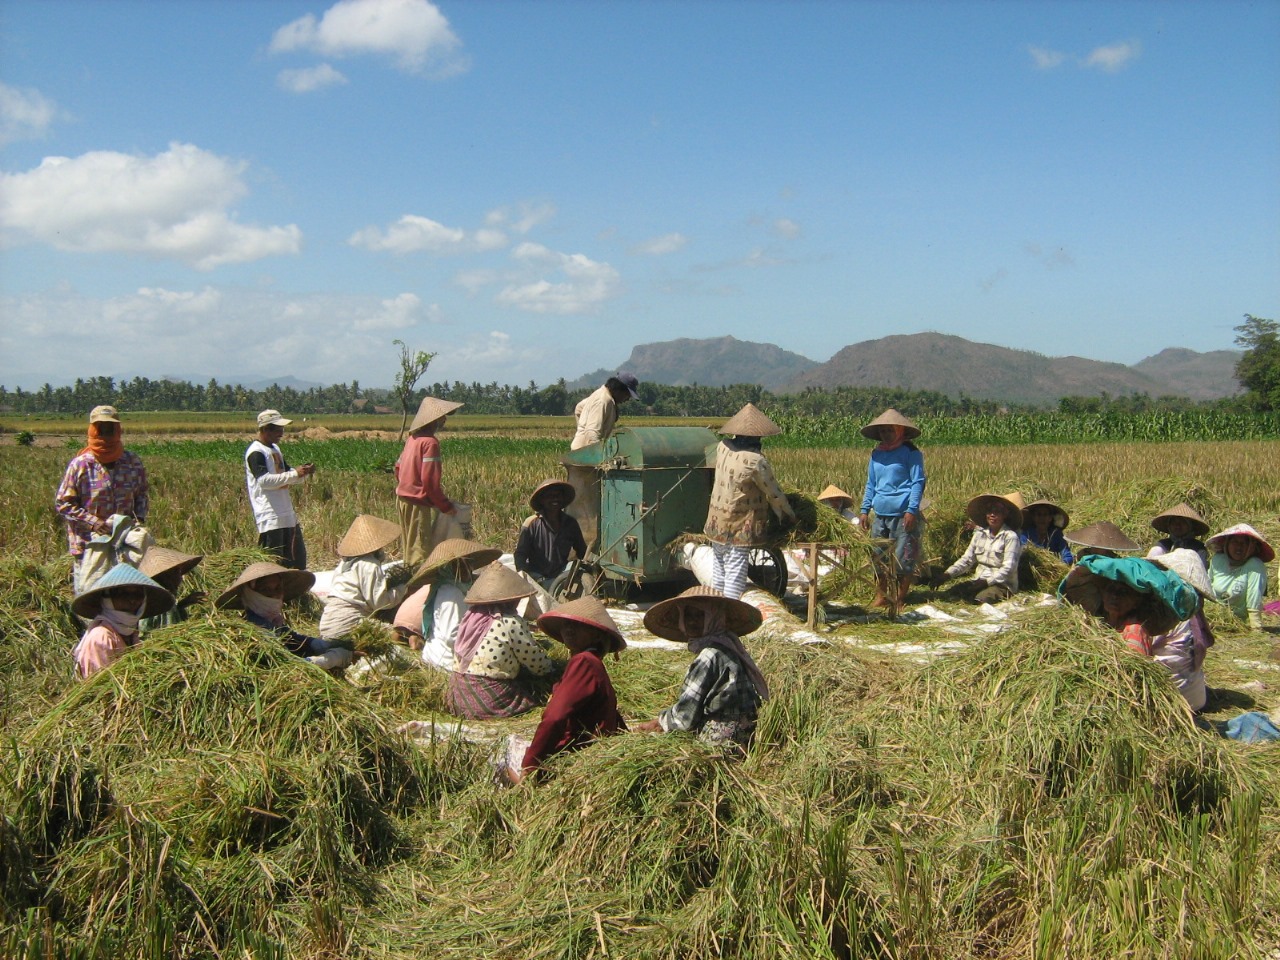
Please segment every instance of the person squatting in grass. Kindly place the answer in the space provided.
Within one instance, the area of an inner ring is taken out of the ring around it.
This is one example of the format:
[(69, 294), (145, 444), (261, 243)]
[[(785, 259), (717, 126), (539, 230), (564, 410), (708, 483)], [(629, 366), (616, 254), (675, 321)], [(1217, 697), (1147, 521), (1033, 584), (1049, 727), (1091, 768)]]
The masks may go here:
[(405, 639), (413, 650), (421, 649), (424, 664), (451, 672), (455, 665), (454, 649), (460, 622), (467, 609), (465, 597), (474, 580), (475, 570), (497, 560), (502, 551), (466, 539), (452, 538), (436, 544), (426, 562), (414, 575), (408, 586), (409, 594), (397, 609), (393, 624), (394, 631)]
[(277, 638), (286, 649), (327, 671), (342, 670), (354, 661), (353, 651), (316, 637), (312, 637), (293, 630), (287, 624), (283, 610), (284, 602), (305, 594), (314, 583), (315, 575), (308, 571), (291, 569), (272, 562), (251, 563), (214, 603), (218, 609), (241, 610), (246, 621)]
[(533, 595), (535, 588), (496, 560), (482, 571), (465, 596), (469, 609), (460, 622), (454, 650), (455, 661), (446, 696), (446, 706), (453, 715), (468, 719), (483, 719), (513, 717), (526, 712), (545, 700), (546, 682), (558, 672), (558, 667), (534, 638), (516, 609), (519, 600)]
[(115, 406), (101, 405), (91, 410), (87, 432), (87, 443), (68, 464), (55, 496), (55, 508), (67, 525), (68, 550), (73, 562), (73, 592), (80, 593), (86, 586), (82, 579), (82, 566), (86, 544), (96, 534), (106, 534), (111, 530), (110, 518), (117, 515), (131, 517), (140, 523), (145, 522), (149, 507), (149, 488), (146, 470), (140, 458), (123, 447), (121, 420)]
[[(914, 534), (926, 485), (923, 455), (912, 441), (920, 435), (920, 429), (908, 418), (891, 408), (861, 429), (861, 433), (869, 439), (879, 441), (871, 454), (858, 522), (874, 539), (893, 541), (892, 556), (885, 550), (878, 550), (876, 595), (872, 602), (873, 607), (902, 607), (914, 579), (920, 541)], [(898, 576), (891, 578), (891, 568)], [(874, 512), (874, 523), (869, 517)], [(896, 579), (896, 590), (891, 579)]]
[(1183, 627), (1197, 612), (1201, 601), (1197, 591), (1178, 574), (1160, 563), (1165, 557), (1153, 559), (1088, 556), (1077, 562), (1058, 587), (1058, 596), (1080, 606), (1119, 632), (1130, 650), (1142, 656), (1155, 658), (1169, 669), (1180, 692), (1193, 710), (1202, 709), (1207, 698), (1202, 669), (1203, 655), (1195, 653), (1190, 630)]
[(1074, 561), (1073, 554), (1063, 532), (1069, 523), (1069, 517), (1065, 510), (1050, 501), (1041, 499), (1029, 504), (1023, 512), (1025, 521), (1020, 534), (1020, 542), (1024, 548), (1029, 545), (1044, 549), (1056, 555), (1069, 567)]
[(770, 463), (761, 451), (761, 438), (780, 434), (780, 427), (749, 402), (720, 428), (719, 433), (727, 436), (717, 446), (714, 480), (704, 532), (711, 542), (713, 552), (712, 587), (732, 599), (740, 597), (746, 585), (750, 550), (769, 543), (768, 525), (770, 509), (785, 524), (795, 523), (795, 513), (774, 477)]
[(984, 494), (972, 499), (966, 507), (966, 515), (976, 525), (969, 545), (964, 555), (944, 571), (930, 579), (935, 586), (974, 570), (973, 578), (949, 589), (946, 594), (978, 604), (999, 602), (1011, 596), (1018, 591), (1018, 564), (1021, 546), (1017, 531), (1021, 526), (1021, 511), (1011, 496)]
[[(202, 561), (203, 556), (191, 555), (155, 545), (146, 551), (138, 568), (177, 598), (183, 578)], [(140, 631), (144, 634), (159, 628), (187, 621), (191, 607), (204, 603), (208, 595), (203, 591), (192, 591), (176, 601), (166, 613), (148, 614), (139, 624)]]
[(542, 482), (529, 497), (529, 504), (536, 514), (523, 522), (514, 552), (515, 570), (533, 581), (545, 591), (549, 591), (552, 583), (567, 567), (571, 553), (581, 559), (585, 558), (587, 548), (578, 521), (565, 513), (565, 508), (575, 499), (575, 490), (568, 481), (549, 479)]
[(1156, 516), (1151, 522), (1151, 526), (1158, 531), (1166, 534), (1153, 549), (1156, 556), (1180, 548), (1195, 550), (1205, 565), (1209, 563), (1208, 549), (1202, 538), (1208, 535), (1209, 527), (1201, 515), (1188, 504), (1183, 502)]
[(258, 541), (262, 548), (276, 555), (282, 565), (295, 570), (306, 570), (308, 555), (288, 487), (302, 483), (315, 472), (315, 466), (309, 462), (292, 469), (285, 460), (278, 443), (285, 433), (284, 428), (292, 422), (273, 409), (267, 409), (257, 415), (258, 436), (245, 451), (246, 483), (250, 502), (259, 536)]
[(169, 591), (134, 567), (121, 563), (114, 567), (72, 601), (73, 613), (91, 622), (74, 650), (77, 676), (84, 679), (107, 667), (129, 648), (140, 642), (139, 621), (145, 615), (160, 616), (174, 605), (174, 597)]
[(1206, 544), (1212, 552), (1209, 565), (1210, 580), (1215, 598), (1227, 606), (1237, 618), (1247, 621), (1252, 630), (1262, 630), (1262, 606), (1267, 584), (1266, 564), (1275, 559), (1275, 551), (1262, 535), (1249, 524), (1241, 523), (1228, 528), (1210, 538)]
[(445, 426), (448, 415), (461, 408), (463, 404), (427, 396), (423, 399), (411, 424), (409, 435), (395, 466), (396, 488), (402, 540), (402, 557), (413, 570), (425, 563), (432, 550), (432, 536), (436, 511), (455, 516), (457, 508), (442, 489), (442, 459), (437, 432)]
[(402, 562), (388, 559), (385, 550), (402, 536), (398, 524), (373, 516), (363, 514), (356, 517), (337, 547), (339, 562), (334, 570), (318, 629), (320, 637), (329, 640), (347, 637), (365, 617), (373, 616), (377, 611), (397, 605), (406, 593), (412, 570)]
[(626, 731), (626, 724), (618, 711), (616, 694), (604, 663), (604, 656), (611, 652), (617, 655), (626, 647), (625, 639), (603, 604), (594, 597), (584, 596), (542, 615), (537, 621), (540, 629), (566, 647), (571, 654), (561, 678), (555, 685), (534, 736), (523, 756), (519, 771), (505, 767), (507, 780), (517, 784), (526, 776), (537, 771), (551, 756), (580, 749), (596, 738)]
[(646, 630), (662, 638), (685, 643), (696, 657), (687, 670), (678, 700), (654, 719), (634, 725), (635, 732), (689, 732), (708, 742), (748, 747), (754, 736), (760, 703), (770, 698), (768, 684), (740, 638), (757, 630), (763, 621), (760, 611), (744, 601), (727, 597), (712, 588), (699, 585), (651, 607), (643, 619)]

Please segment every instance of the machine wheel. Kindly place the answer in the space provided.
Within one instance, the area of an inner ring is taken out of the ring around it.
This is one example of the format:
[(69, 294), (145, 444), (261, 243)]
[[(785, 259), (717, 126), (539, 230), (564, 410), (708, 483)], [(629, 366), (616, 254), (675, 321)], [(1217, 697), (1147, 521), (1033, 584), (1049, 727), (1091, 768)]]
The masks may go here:
[(750, 554), (748, 568), (748, 577), (752, 582), (778, 597), (783, 597), (788, 583), (788, 570), (781, 550), (774, 548), (769, 549), (753, 549)]
[(595, 568), (580, 562), (574, 562), (551, 582), (548, 591), (558, 603), (563, 603), (593, 594), (597, 579), (597, 572)]

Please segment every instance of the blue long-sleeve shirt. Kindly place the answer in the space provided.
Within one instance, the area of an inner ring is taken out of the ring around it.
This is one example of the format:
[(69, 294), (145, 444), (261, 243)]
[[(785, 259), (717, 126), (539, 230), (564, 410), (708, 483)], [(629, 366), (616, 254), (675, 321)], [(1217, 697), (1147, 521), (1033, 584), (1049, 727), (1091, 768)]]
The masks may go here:
[(865, 513), (872, 511), (879, 517), (901, 516), (908, 512), (918, 515), (926, 484), (923, 453), (912, 445), (905, 443), (890, 451), (873, 450), (869, 463), (867, 480), (860, 512)]
[(1055, 526), (1051, 527), (1044, 543), (1039, 540), (1035, 526), (1027, 526), (1020, 534), (1019, 539), (1024, 546), (1028, 544), (1046, 549), (1056, 554), (1069, 566), (1073, 563), (1073, 555), (1061, 529)]

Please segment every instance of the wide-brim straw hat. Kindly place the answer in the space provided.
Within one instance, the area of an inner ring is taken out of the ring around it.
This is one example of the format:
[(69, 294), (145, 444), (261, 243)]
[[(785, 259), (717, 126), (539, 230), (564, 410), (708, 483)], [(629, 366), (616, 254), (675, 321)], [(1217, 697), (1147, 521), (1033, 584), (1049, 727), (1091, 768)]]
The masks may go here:
[(433, 580), (438, 572), (446, 566), (456, 561), (467, 561), (472, 568), (484, 566), (496, 561), (501, 555), (501, 550), (477, 542), (462, 538), (450, 538), (437, 543), (407, 585), (407, 593), (412, 593)]
[(848, 501), (851, 505), (854, 498), (849, 494), (833, 484), (829, 484), (816, 498), (818, 501), (837, 500), (841, 500)]
[(726, 628), (740, 638), (760, 628), (763, 618), (759, 610), (744, 601), (728, 598), (722, 593), (706, 586), (695, 586), (686, 590), (677, 596), (657, 603), (647, 611), (644, 617), (644, 626), (651, 633), (662, 638), (679, 642), (686, 642), (690, 639), (680, 628), (680, 612), (683, 606), (692, 601), (717, 601), (725, 610)]
[(1142, 624), (1151, 635), (1166, 634), (1179, 623), (1193, 615), (1198, 605), (1194, 589), (1177, 574), (1146, 558), (1111, 558), (1091, 556), (1081, 560), (1071, 569), (1058, 588), (1058, 595), (1097, 616), (1104, 616), (1102, 590), (1107, 581), (1123, 583), (1150, 600)]
[(1254, 555), (1260, 558), (1265, 562), (1271, 562), (1275, 557), (1275, 551), (1257, 530), (1247, 523), (1240, 523), (1226, 529), (1208, 539), (1206, 543), (1210, 550), (1217, 551), (1225, 549), (1225, 542), (1227, 538), (1238, 536), (1244, 536), (1254, 539), (1258, 545)]
[(1151, 522), (1151, 527), (1163, 533), (1169, 533), (1169, 520), (1176, 518), (1181, 518), (1190, 522), (1194, 537), (1201, 538), (1207, 536), (1209, 532), (1209, 526), (1200, 514), (1186, 502), (1182, 502), (1158, 515)]
[(1079, 546), (1123, 552), (1133, 552), (1142, 548), (1115, 525), (1107, 521), (1101, 521), (1064, 534), (1064, 538), (1069, 542)]
[(1065, 529), (1069, 523), (1069, 516), (1065, 510), (1056, 504), (1046, 499), (1039, 499), (1023, 507), (1024, 516), (1037, 507), (1048, 507), (1054, 514), (1052, 524), (1060, 529)]
[(913, 421), (893, 408), (889, 408), (872, 421), (859, 430), (863, 436), (873, 440), (880, 440), (877, 429), (882, 426), (904, 426), (904, 439), (911, 440), (920, 436), (921, 431)]
[(427, 396), (421, 402), (418, 410), (409, 427), (411, 433), (444, 417), (461, 408), (465, 404)]
[(552, 489), (560, 489), (566, 496), (565, 506), (574, 500), (576, 492), (572, 484), (567, 481), (558, 479), (547, 479), (540, 483), (530, 496), (528, 501), (531, 508), (538, 512), (539, 508), (538, 500)]
[(777, 435), (781, 433), (780, 427), (752, 403), (747, 403), (732, 417), (721, 426), (718, 432), (723, 435), (761, 437)]
[(992, 505), (999, 504), (1005, 508), (1006, 517), (1004, 526), (1019, 531), (1022, 526), (1021, 496), (1015, 493), (1005, 495), (983, 494), (975, 497), (966, 505), (966, 515), (979, 527), (986, 527), (986, 516)]
[(180, 577), (184, 576), (202, 561), (203, 557), (199, 555), (191, 555), (165, 547), (154, 546), (147, 549), (139, 565), (139, 569), (149, 577), (155, 578), (169, 572), (175, 572)]
[(72, 603), (72, 611), (81, 618), (92, 619), (100, 611), (103, 598), (112, 589), (123, 587), (140, 587), (144, 590), (145, 602), (144, 616), (155, 616), (163, 614), (172, 608), (175, 601), (171, 593), (140, 570), (125, 563), (119, 563), (96, 581), (89, 589), (76, 596)]
[(536, 588), (513, 571), (497, 560), (484, 567), (466, 595), (465, 600), (468, 605), (478, 605), (511, 602), (536, 594)]
[(561, 639), (561, 627), (567, 620), (599, 629), (610, 638), (606, 652), (619, 652), (626, 648), (626, 640), (604, 606), (597, 598), (587, 595), (556, 607), (538, 618), (537, 623), (542, 631), (557, 640)]
[(401, 537), (401, 529), (399, 525), (375, 516), (362, 514), (357, 516), (337, 546), (338, 556), (345, 558), (352, 558), (382, 550)]
[(1185, 582), (1196, 590), (1203, 597), (1208, 599), (1213, 597), (1212, 588), (1204, 562), (1197, 551), (1185, 548), (1177, 548), (1166, 553), (1154, 556), (1149, 553), (1147, 559), (1177, 574)]
[(283, 599), (288, 600), (300, 596), (310, 590), (315, 581), (315, 575), (309, 571), (287, 568), (273, 562), (257, 562), (246, 568), (240, 575), (217, 599), (216, 606), (222, 609), (238, 609), (242, 607), (241, 590), (256, 581), (272, 575), (281, 575), (284, 584)]

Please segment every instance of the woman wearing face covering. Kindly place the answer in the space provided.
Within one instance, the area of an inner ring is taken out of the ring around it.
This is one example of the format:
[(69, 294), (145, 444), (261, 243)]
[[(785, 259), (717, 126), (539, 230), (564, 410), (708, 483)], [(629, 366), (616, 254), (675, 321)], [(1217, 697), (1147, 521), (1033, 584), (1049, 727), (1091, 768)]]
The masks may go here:
[[(893, 563), (898, 573), (896, 594), (892, 595), (887, 575), (877, 577), (877, 590), (873, 607), (902, 607), (914, 578), (920, 539), (913, 535), (919, 516), (926, 483), (923, 455), (912, 441), (921, 434), (913, 421), (891, 408), (887, 410), (860, 431), (865, 437), (879, 441), (871, 455), (858, 523), (875, 538), (893, 541)], [(875, 516), (874, 526), (868, 515), (873, 512)]]
[(770, 697), (767, 682), (739, 637), (755, 631), (763, 621), (759, 610), (740, 600), (728, 598), (711, 588), (699, 586), (653, 606), (644, 617), (645, 628), (657, 636), (686, 644), (696, 657), (688, 669), (677, 701), (654, 719), (634, 726), (636, 732), (690, 732), (709, 742), (722, 744), (731, 743), (746, 748), (753, 738), (760, 703)]
[(96, 581), (92, 588), (77, 596), (72, 605), (73, 612), (91, 622), (74, 651), (78, 677), (84, 679), (106, 667), (139, 641), (138, 622), (144, 616), (154, 616), (166, 613), (174, 604), (173, 595), (149, 577), (128, 564), (118, 564)]
[(140, 458), (123, 447), (121, 423), (116, 407), (99, 405), (91, 411), (86, 445), (69, 463), (55, 497), (55, 508), (67, 525), (69, 552), (73, 559), (73, 589), (80, 594), (85, 586), (81, 578), (81, 567), (86, 545), (93, 535), (106, 533), (112, 528), (109, 519), (114, 515), (129, 516), (140, 522), (146, 521), (149, 504), (147, 474)]
[(288, 626), (283, 611), (284, 602), (306, 593), (314, 583), (314, 574), (281, 566), (271, 562), (258, 562), (250, 565), (218, 599), (215, 605), (220, 609), (242, 609), (248, 622), (272, 634), (291, 652), (326, 670), (339, 670), (350, 665), (354, 658), (353, 651), (319, 638), (299, 633)]

